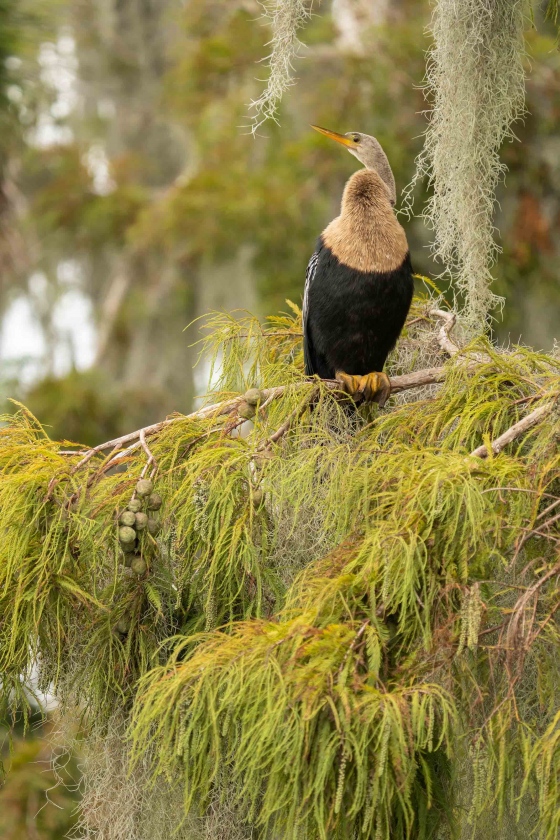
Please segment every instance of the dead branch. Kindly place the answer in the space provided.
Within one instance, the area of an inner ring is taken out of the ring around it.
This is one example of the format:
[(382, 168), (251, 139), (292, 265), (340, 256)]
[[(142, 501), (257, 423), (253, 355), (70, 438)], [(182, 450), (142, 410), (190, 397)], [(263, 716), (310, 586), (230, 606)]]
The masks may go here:
[(430, 315), (435, 316), (444, 321), (438, 332), (437, 340), (442, 350), (447, 353), (451, 357), (459, 353), (460, 349), (450, 338), (450, 334), (456, 323), (456, 317), (455, 313), (438, 309), (434, 309), (429, 312)]
[[(555, 402), (554, 400), (539, 407), (513, 425), (491, 443), (491, 453), (497, 455), (508, 444), (537, 424), (547, 416), (554, 407)], [(490, 453), (486, 444), (483, 444), (471, 452), (472, 457), (487, 458)]]

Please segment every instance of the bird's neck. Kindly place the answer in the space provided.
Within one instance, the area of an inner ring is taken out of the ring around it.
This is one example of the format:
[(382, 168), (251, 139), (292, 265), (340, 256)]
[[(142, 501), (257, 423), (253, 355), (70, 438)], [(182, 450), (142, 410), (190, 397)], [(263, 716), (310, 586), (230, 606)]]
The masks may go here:
[(352, 175), (345, 186), (340, 215), (330, 223), (323, 233), (323, 241), (330, 249), (339, 261), (351, 268), (366, 272), (388, 272), (399, 268), (409, 251), (405, 233), (395, 216), (390, 200), (387, 186), (375, 170), (362, 169)]

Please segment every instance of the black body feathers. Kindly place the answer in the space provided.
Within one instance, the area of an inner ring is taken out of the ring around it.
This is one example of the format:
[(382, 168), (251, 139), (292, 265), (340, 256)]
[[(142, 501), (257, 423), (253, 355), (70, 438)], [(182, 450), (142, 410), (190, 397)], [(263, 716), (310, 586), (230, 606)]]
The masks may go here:
[(322, 378), (333, 379), (338, 370), (353, 375), (364, 375), (374, 371), (381, 372), (389, 353), (395, 345), (407, 317), (413, 294), (412, 268), (408, 251), (398, 267), (386, 272), (365, 272), (344, 265), (324, 242), (321, 236), (307, 269), (303, 306), (305, 371), (307, 375), (317, 374)]

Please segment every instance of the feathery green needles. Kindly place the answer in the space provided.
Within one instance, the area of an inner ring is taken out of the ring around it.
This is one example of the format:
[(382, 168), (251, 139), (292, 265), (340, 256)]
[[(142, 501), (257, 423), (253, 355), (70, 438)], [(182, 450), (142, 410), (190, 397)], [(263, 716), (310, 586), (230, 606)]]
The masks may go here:
[[(175, 814), (177, 837), (338, 840), (472, 837), (526, 837), (528, 828), (548, 840), (560, 831), (558, 796), (560, 757), (558, 629), (560, 556), (559, 359), (522, 348), (499, 351), (480, 339), (447, 362), (444, 383), (394, 397), (389, 410), (348, 412), (329, 386), (303, 382), (298, 314), (261, 324), (250, 317), (213, 316), (209, 325), (220, 377), (210, 402), (228, 404), (228, 411), (171, 418), (129, 452), (130, 441), (90, 456), (64, 454), (23, 407), (0, 431), (0, 663), (4, 703), (24, 702), (36, 662), (42, 688), (50, 685), (67, 711), (79, 706), (92, 744), (120, 714), (119, 759), (105, 767), (125, 766), (131, 757), (130, 795), (120, 798), (118, 821), (85, 797), (83, 819), (88, 831), (103, 830), (109, 840), (140, 840), (154, 808), (180, 783), (185, 811)], [(119, 520), (150, 457), (154, 491), (161, 496), (160, 532), (137, 531), (144, 572), (130, 570), (118, 541)], [(445, 360), (424, 302), (417, 302), (391, 368), (392, 375)], [(495, 456), (489, 447), (496, 438), (539, 406), (549, 406), (541, 419)], [(252, 391), (256, 411), (252, 426), (242, 426), (236, 407), (247, 388), (267, 389), (286, 386), (276, 400)], [(150, 837), (169, 836), (169, 813), (158, 829), (151, 816)], [(469, 454), (483, 443), (489, 451), (484, 459)], [(121, 455), (119, 472), (106, 467)]]

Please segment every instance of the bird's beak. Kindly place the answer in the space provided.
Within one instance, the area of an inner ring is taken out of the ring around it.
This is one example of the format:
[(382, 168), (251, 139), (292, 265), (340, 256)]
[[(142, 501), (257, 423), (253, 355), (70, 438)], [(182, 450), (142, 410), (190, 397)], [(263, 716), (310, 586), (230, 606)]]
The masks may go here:
[(352, 140), (344, 135), (315, 125), (311, 125), (312, 128), (326, 136), (345, 146), (353, 146), (354, 144)]

